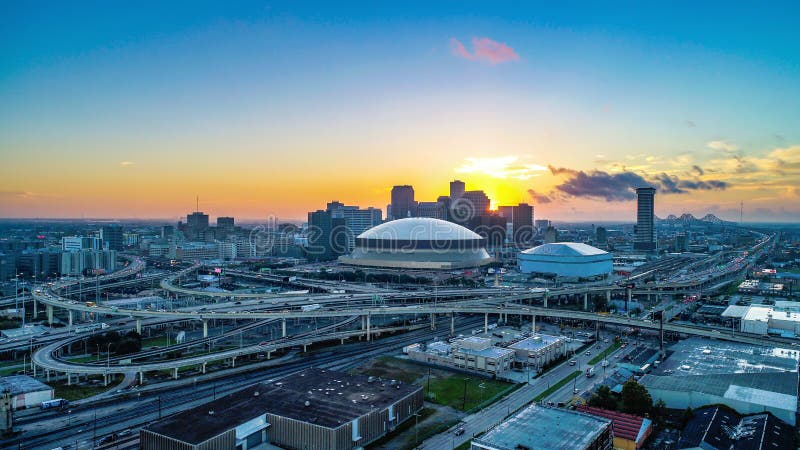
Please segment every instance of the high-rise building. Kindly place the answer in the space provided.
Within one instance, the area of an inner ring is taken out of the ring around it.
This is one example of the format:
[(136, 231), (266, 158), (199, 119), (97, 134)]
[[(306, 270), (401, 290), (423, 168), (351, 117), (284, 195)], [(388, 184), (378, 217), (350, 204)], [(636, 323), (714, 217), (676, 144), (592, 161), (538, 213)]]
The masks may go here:
[(505, 219), (506, 223), (510, 225), (509, 229), (511, 241), (518, 244), (526, 244), (531, 242), (535, 233), (533, 228), (534, 218), (534, 207), (525, 203), (521, 203), (515, 206), (498, 206), (498, 214)]
[(174, 226), (170, 225), (163, 225), (161, 228), (161, 238), (167, 240), (172, 240), (173, 238), (174, 233), (175, 229)]
[(209, 228), (209, 216), (199, 211), (197, 211), (187, 215), (187, 223), (186, 225), (188, 233), (187, 238), (194, 240), (201, 239), (204, 235), (205, 231)]
[(102, 239), (95, 237), (73, 236), (62, 237), (62, 250), (67, 252), (72, 251), (79, 251), (87, 249), (92, 250), (98, 250), (103, 248)]
[(414, 190), (412, 186), (408, 185), (399, 185), (393, 187), (391, 193), (391, 219), (398, 219), (416, 216), (417, 205), (414, 199)]
[(554, 243), (558, 242), (558, 230), (554, 227), (552, 226), (548, 226), (545, 231), (544, 234), (544, 243)]
[(216, 239), (223, 239), (230, 235), (234, 234), (235, 228), (234, 217), (218, 217), (216, 224)]
[(451, 202), (451, 209), (450, 213), (452, 218), (456, 223), (469, 224), (471, 220), (477, 217), (490, 215), (490, 201), (487, 195), (482, 191), (466, 191), (458, 198)]
[(656, 244), (654, 222), (654, 197), (656, 190), (651, 187), (636, 188), (637, 200), (637, 223), (634, 229), (634, 250), (651, 251), (656, 250)]
[(535, 220), (535, 226), (537, 230), (539, 233), (543, 233), (551, 224), (550, 220), (546, 219), (538, 219), (540, 220)]
[(595, 231), (596, 237), (596, 242), (599, 244), (603, 245), (607, 244), (608, 240), (607, 231), (606, 227), (598, 226)]
[(418, 213), (418, 217), (437, 218), (435, 219), (446, 220), (448, 215), (446, 203), (440, 200), (435, 202), (419, 202), (417, 209)]
[(686, 233), (678, 233), (676, 236), (676, 246), (675, 250), (679, 252), (687, 252), (688, 250), (689, 239)]
[(124, 246), (123, 230), (121, 226), (117, 225), (106, 225), (101, 228), (100, 232), (100, 236), (103, 242), (103, 246), (108, 249), (118, 251), (123, 250)]
[(365, 209), (355, 206), (349, 206), (337, 201), (334, 201), (327, 204), (326, 211), (330, 213), (333, 219), (344, 219), (347, 238), (347, 252), (352, 251), (355, 246), (355, 238), (360, 234), (369, 229), (382, 223), (382, 211), (378, 208), (369, 207)]
[(309, 260), (330, 260), (346, 253), (348, 248), (346, 221), (344, 217), (334, 218), (330, 211), (316, 210), (318, 211), (308, 213), (308, 243), (307, 252)]
[(454, 200), (462, 196), (465, 192), (465, 183), (459, 180), (455, 180), (450, 182), (450, 200)]

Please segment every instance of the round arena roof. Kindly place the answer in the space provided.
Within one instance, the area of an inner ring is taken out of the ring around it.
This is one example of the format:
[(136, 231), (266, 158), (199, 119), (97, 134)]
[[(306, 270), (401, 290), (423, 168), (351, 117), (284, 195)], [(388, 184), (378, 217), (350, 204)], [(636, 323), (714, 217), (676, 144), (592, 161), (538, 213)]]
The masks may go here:
[(588, 256), (609, 254), (608, 252), (583, 243), (562, 242), (564, 243), (549, 243), (525, 250), (521, 253), (528, 255), (564, 256), (570, 256), (574, 257), (579, 256)]
[(372, 228), (359, 235), (357, 239), (395, 240), (406, 241), (442, 241), (465, 240), (483, 240), (481, 236), (466, 228), (455, 223), (433, 218), (404, 218), (387, 222)]

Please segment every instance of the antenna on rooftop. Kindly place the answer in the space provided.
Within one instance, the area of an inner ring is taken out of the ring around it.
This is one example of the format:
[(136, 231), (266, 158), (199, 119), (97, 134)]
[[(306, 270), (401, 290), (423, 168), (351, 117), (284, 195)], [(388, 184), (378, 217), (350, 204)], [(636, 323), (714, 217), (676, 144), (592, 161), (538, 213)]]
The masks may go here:
[(742, 225), (743, 219), (743, 201), (741, 201), (740, 204), (740, 226)]
[(199, 207), (199, 195), (196, 195), (196, 211), (200, 212)]

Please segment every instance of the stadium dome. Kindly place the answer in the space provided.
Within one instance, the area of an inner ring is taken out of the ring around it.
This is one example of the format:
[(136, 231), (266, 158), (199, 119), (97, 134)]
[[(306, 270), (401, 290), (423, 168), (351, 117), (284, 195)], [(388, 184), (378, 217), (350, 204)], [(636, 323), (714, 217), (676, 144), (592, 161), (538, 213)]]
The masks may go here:
[(548, 243), (518, 253), (518, 263), (520, 271), (524, 273), (553, 274), (559, 277), (565, 277), (588, 278), (608, 275), (613, 271), (612, 257), (610, 253), (583, 243)]
[(405, 218), (384, 223), (368, 230), (356, 237), (354, 250), (350, 255), (339, 257), (341, 263), (355, 265), (390, 268), (425, 269), (451, 269), (481, 266), (493, 261), (487, 252), (485, 239), (468, 229), (457, 224), (433, 218)]

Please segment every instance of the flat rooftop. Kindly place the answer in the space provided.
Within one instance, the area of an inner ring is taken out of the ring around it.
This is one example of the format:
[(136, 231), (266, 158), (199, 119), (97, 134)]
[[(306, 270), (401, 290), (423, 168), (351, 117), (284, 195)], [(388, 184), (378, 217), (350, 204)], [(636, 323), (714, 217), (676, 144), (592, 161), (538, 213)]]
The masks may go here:
[(554, 408), (541, 407), (533, 404), (493, 428), (481, 437), (473, 440), (474, 442), (500, 448), (512, 449), (522, 446), (537, 450), (578, 449), (587, 447), (596, 440), (599, 435), (611, 425), (611, 421), (607, 419), (569, 410)]
[(694, 337), (679, 342), (670, 348), (671, 354), (652, 373), (656, 375), (669, 375), (684, 376), (722, 374), (784, 372), (796, 372), (800, 354), (799, 350), (777, 347), (766, 347)]
[(543, 334), (537, 334), (521, 340), (513, 344), (509, 345), (509, 348), (517, 350), (521, 350), (536, 351), (563, 340), (565, 339), (561, 337)]
[(377, 409), (382, 409), (418, 391), (421, 387), (371, 377), (317, 369), (307, 369), (290, 377), (269, 383), (259, 383), (219, 399), (172, 416), (145, 428), (147, 430), (192, 444), (198, 444), (265, 413), (286, 417), (328, 428), (336, 428)]
[(51, 391), (53, 388), (29, 376), (23, 375), (10, 376), (0, 377), (0, 392), (8, 389), (10, 394), (13, 396), (26, 393), (45, 391)]

